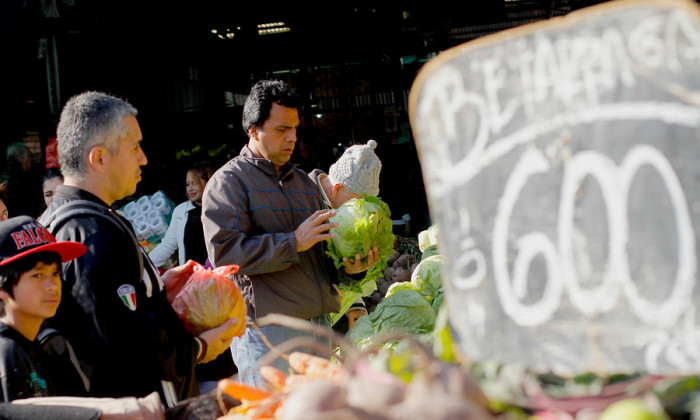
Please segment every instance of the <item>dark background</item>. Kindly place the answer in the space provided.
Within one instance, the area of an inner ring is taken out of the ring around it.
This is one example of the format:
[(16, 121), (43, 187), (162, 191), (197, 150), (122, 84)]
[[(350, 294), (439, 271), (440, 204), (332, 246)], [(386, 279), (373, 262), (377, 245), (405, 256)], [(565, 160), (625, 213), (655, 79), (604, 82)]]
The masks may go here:
[[(160, 188), (177, 203), (184, 201), (184, 168), (190, 161), (209, 160), (217, 167), (236, 154), (248, 140), (240, 125), (241, 106), (252, 84), (265, 77), (286, 80), (303, 96), (301, 112), (302, 123), (294, 159), (306, 170), (329, 167), (347, 146), (373, 139), (380, 143), (376, 151), (383, 164), (379, 196), (389, 204), (395, 219), (408, 212), (414, 220), (414, 235), (430, 223), (421, 174), (407, 114), (408, 95), (415, 76), (425, 62), (446, 49), (497, 31), (558, 16), (603, 1), (589, 0), (485, 0), (474, 2), (422, 2), (418, 5), (385, 4), (354, 6), (344, 2), (286, 2), (284, 6), (263, 2), (212, 1), (160, 2), (145, 0), (0, 0), (0, 141), (3, 165), (5, 146), (20, 140), (32, 149), (36, 169), (45, 169), (45, 147), (55, 130), (62, 105), (73, 95), (88, 90), (100, 90), (126, 99), (139, 109), (139, 120), (144, 136), (143, 146), (149, 161), (136, 195), (151, 194)], [(291, 31), (268, 35), (258, 34), (258, 24), (281, 22)]]

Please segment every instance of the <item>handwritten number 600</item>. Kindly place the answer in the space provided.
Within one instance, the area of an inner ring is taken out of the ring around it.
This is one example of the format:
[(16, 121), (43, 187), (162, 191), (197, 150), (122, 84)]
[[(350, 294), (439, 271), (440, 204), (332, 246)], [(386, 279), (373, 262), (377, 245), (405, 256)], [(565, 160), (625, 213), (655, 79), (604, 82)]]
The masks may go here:
[[(532, 175), (549, 171), (550, 167), (541, 151), (530, 150), (522, 156), (509, 178), (499, 204), (494, 227), (492, 247), (494, 274), (497, 291), (505, 312), (518, 324), (524, 326), (537, 326), (547, 322), (560, 306), (564, 289), (576, 309), (588, 316), (613, 310), (622, 292), (633, 314), (648, 325), (668, 328), (675, 324), (679, 316), (692, 302), (692, 292), (696, 267), (695, 238), (685, 196), (679, 181), (671, 165), (662, 153), (649, 145), (638, 145), (631, 149), (618, 168), (610, 158), (597, 152), (587, 151), (576, 154), (565, 164), (558, 221), (558, 248), (543, 232), (531, 232), (520, 237), (517, 242), (518, 253), (514, 262), (512, 280), (509, 272), (507, 243), (510, 219), (519, 195)], [(676, 224), (678, 243), (678, 257), (676, 275), (670, 296), (661, 303), (652, 302), (642, 296), (631, 277), (626, 249), (629, 227), (627, 220), (629, 189), (633, 179), (642, 165), (650, 165), (661, 177), (669, 195)], [(599, 286), (585, 290), (578, 282), (573, 255), (573, 234), (575, 199), (581, 184), (588, 174), (599, 184), (606, 207), (608, 226), (608, 259)], [(539, 301), (529, 304), (521, 302), (527, 292), (527, 279), (530, 263), (539, 254), (543, 255), (547, 268), (547, 282)]]

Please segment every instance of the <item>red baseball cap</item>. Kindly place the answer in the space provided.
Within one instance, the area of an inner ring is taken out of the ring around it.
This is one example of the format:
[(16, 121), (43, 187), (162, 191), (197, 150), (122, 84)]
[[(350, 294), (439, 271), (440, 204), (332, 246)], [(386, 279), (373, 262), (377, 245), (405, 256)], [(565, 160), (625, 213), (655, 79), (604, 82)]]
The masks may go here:
[(59, 253), (62, 263), (81, 256), (86, 252), (86, 247), (81, 243), (69, 241), (57, 242), (52, 234), (36, 220), (28, 216), (17, 216), (0, 222), (0, 266), (5, 265), (32, 254), (45, 251)]

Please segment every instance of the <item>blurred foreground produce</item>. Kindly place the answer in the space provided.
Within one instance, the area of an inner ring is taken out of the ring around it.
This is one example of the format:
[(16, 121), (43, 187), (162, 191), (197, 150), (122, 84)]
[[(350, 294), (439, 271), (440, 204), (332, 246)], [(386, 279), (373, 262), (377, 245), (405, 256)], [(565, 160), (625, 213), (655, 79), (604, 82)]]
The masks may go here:
[[(426, 346), (409, 336), (393, 334), (376, 339), (402, 340), (407, 345), (401, 350), (392, 352), (374, 345), (361, 352), (338, 336), (333, 337), (341, 345), (343, 357), (329, 355), (333, 360), (296, 351), (287, 356), (292, 372), (285, 373), (269, 366), (261, 367), (261, 374), (267, 381), (266, 389), (259, 389), (228, 379), (219, 382), (218, 391), (241, 402), (222, 419), (259, 419), (270, 418), (291, 420), (338, 419), (466, 419), (483, 420), (495, 418), (489, 411), (487, 399), (474, 379), (461, 365), (447, 363), (434, 356)], [(273, 316), (269, 322), (318, 331), (318, 327), (304, 321), (282, 316)]]
[(207, 330), (218, 326), (230, 318), (238, 318), (237, 328), (234, 335), (239, 337), (244, 333), (246, 326), (246, 306), (240, 291), (235, 283), (228, 277), (234, 275), (240, 268), (236, 265), (221, 266), (215, 269), (208, 269), (196, 263), (193, 273), (173, 300), (172, 304), (173, 308), (183, 322), (185, 328), (193, 334), (198, 335)]

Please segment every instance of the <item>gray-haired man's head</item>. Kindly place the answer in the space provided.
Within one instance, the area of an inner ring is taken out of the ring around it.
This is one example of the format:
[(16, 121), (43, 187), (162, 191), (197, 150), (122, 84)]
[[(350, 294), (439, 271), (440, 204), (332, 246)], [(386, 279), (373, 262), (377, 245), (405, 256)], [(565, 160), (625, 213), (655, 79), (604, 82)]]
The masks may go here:
[(85, 173), (87, 157), (91, 149), (96, 146), (104, 146), (111, 152), (115, 152), (119, 144), (118, 140), (128, 133), (128, 129), (123, 118), (130, 115), (137, 116), (137, 109), (124, 100), (99, 92), (89, 91), (72, 97), (63, 108), (57, 130), (57, 145), (58, 157), (62, 173), (66, 176), (80, 177)]

